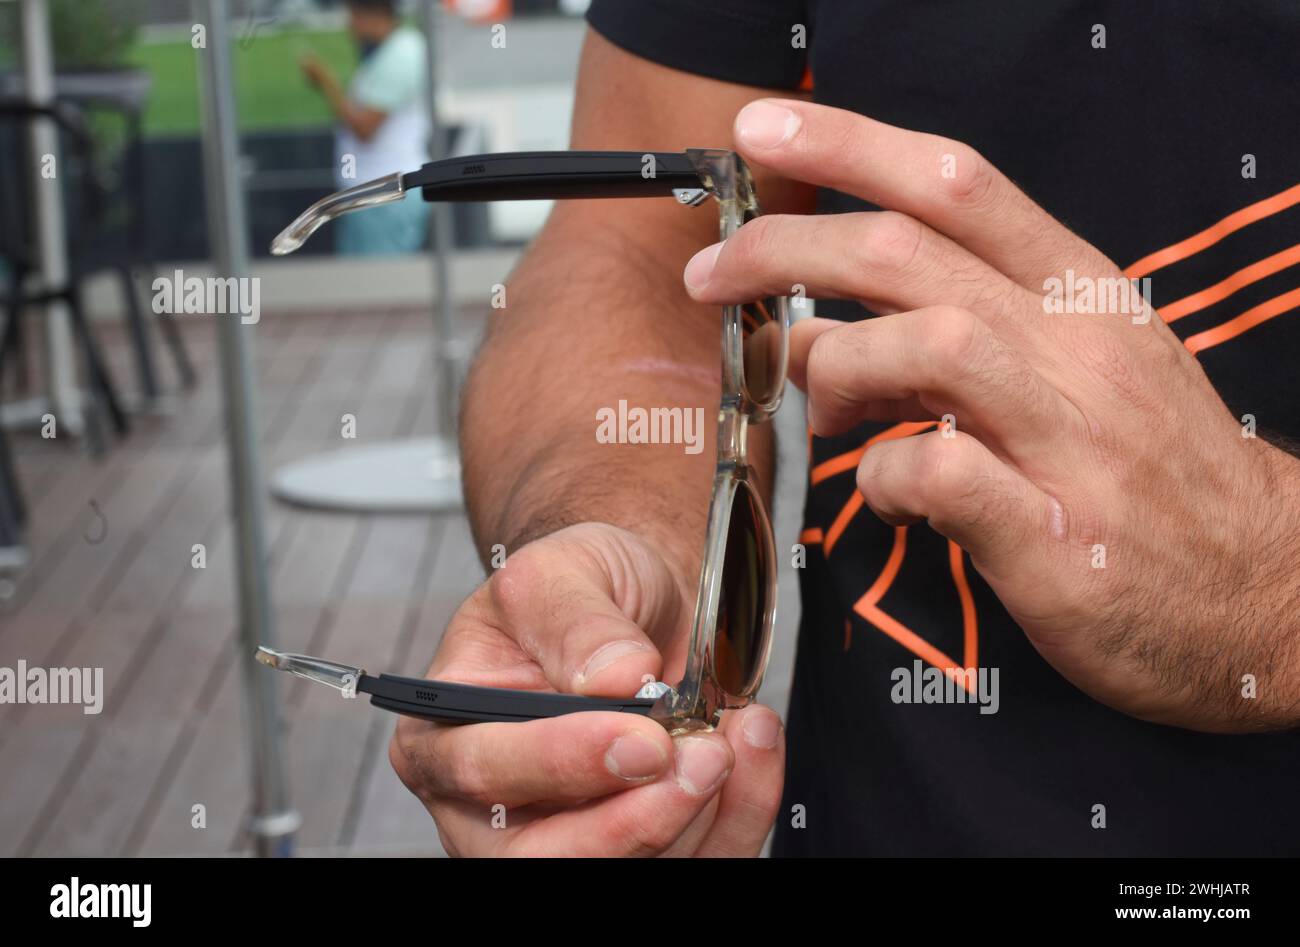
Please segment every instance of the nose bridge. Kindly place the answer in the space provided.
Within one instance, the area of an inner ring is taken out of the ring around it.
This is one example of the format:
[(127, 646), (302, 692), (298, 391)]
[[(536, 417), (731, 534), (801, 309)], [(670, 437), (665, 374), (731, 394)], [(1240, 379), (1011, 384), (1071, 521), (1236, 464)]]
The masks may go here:
[(747, 462), (747, 440), (748, 418), (736, 398), (726, 397), (720, 409), (718, 425), (718, 465), (744, 466)]

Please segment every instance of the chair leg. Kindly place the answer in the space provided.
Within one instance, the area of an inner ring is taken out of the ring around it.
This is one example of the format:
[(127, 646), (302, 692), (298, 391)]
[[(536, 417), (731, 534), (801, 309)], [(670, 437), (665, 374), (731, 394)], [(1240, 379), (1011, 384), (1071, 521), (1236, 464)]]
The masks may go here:
[(20, 346), (21, 332), (20, 328), (22, 308), (19, 303), (17, 296), (6, 298), (3, 308), (5, 319), (2, 333), (0, 333), (0, 394), (3, 394), (4, 365), (7, 358), (11, 358), (21, 365), (22, 359), (22, 354)]
[(117, 396), (116, 389), (87, 323), (81, 302), (79, 285), (74, 285), (69, 294), (69, 306), (73, 328), (81, 343), (92, 388), (102, 397), (115, 427), (120, 436), (128, 433), (130, 424)]
[(164, 337), (172, 354), (183, 388), (187, 390), (193, 389), (197, 383), (197, 374), (194, 368), (173, 314), (165, 312), (159, 315), (159, 321)]
[(132, 344), (135, 356), (137, 372), (143, 397), (146, 402), (156, 401), (160, 393), (155, 368), (152, 348), (144, 313), (141, 307), (137, 287), (129, 265), (115, 267), (126, 304), (126, 314)]
[(192, 390), (197, 384), (198, 377), (185, 345), (174, 314), (166, 312), (159, 314), (159, 323), (162, 329), (164, 338), (171, 352), (182, 387), (186, 390)]
[[(172, 357), (182, 388), (186, 390), (193, 389), (197, 382), (197, 375), (187, 351), (174, 314), (165, 311), (157, 314), (158, 324)], [(139, 267), (148, 278), (156, 272), (152, 265), (144, 264)]]
[(28, 368), (25, 356), (22, 295), (22, 288), (26, 271), (24, 267), (16, 266), (10, 272), (11, 285), (4, 304), (7, 311), (7, 319), (4, 325), (3, 335), (0, 339), (0, 371), (6, 358), (12, 358), (16, 366), (17, 380), (16, 390), (25, 391), (29, 384)]
[(7, 432), (0, 425), (0, 546), (14, 546), (20, 543), (27, 518), (27, 512), (20, 484), (13, 465), (10, 454)]

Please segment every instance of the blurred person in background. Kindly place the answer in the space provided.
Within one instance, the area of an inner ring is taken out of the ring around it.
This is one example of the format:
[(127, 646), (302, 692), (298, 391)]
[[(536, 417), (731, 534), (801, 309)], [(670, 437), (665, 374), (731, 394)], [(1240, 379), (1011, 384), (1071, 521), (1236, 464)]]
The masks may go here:
[[(428, 160), (429, 122), (425, 102), (427, 74), (426, 41), (421, 33), (400, 21), (394, 0), (347, 0), (349, 29), (358, 45), (361, 62), (346, 89), (325, 63), (312, 53), (302, 57), (301, 67), (308, 80), (321, 91), (339, 123), (336, 139), (336, 179), (340, 188), (420, 166)], [(426, 234), (428, 206), (414, 193), (404, 201), (372, 209), (368, 214), (347, 216), (338, 222), (336, 247), (341, 254), (387, 255), (414, 252), (422, 248)]]

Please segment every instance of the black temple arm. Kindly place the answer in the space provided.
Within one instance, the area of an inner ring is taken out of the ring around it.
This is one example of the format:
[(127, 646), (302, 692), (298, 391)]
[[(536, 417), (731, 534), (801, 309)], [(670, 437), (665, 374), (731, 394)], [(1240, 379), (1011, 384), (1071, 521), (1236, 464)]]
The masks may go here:
[(384, 674), (379, 676), (362, 675), (356, 683), (356, 690), (371, 694), (371, 704), (396, 713), (447, 723), (512, 722), (559, 716), (580, 711), (627, 712), (648, 715), (655, 702), (651, 699), (635, 699), (601, 698), (540, 692), (482, 687), (431, 680), (400, 677)]
[(493, 154), (460, 157), (432, 162), (402, 177), (405, 190), (421, 189), (425, 201), (467, 201), (672, 196), (675, 189), (699, 189), (703, 186), (694, 166), (686, 153), (658, 152), (603, 152), (555, 151)]

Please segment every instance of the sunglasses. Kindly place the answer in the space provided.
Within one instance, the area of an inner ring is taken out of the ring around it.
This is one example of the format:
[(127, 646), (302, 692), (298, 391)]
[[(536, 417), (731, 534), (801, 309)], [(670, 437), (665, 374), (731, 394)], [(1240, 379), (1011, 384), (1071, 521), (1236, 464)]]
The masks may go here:
[[(615, 711), (648, 715), (672, 731), (716, 727), (723, 710), (748, 706), (761, 686), (770, 651), (776, 604), (776, 557), (773, 527), (747, 453), (748, 426), (771, 420), (779, 406), (785, 386), (790, 318), (788, 297), (724, 307), (722, 330), (722, 394), (719, 412), (717, 461), (688, 656), (683, 678), (676, 687), (654, 681), (626, 700), (493, 688), (380, 674), (311, 657), (259, 648), (256, 659), (272, 667), (340, 689), (347, 696), (368, 692), (372, 705), (404, 715), (451, 723), (529, 720), (586, 711)], [(323, 224), (345, 213), (403, 199), (417, 188), (425, 201), (673, 197), (683, 205), (696, 206), (713, 197), (720, 211), (720, 236), (724, 241), (760, 212), (750, 172), (740, 157), (730, 151), (689, 149), (681, 153), (594, 152), (543, 152), (488, 154), (430, 162), (415, 172), (394, 174), (333, 194), (312, 205), (272, 242), (273, 255), (292, 253)]]

